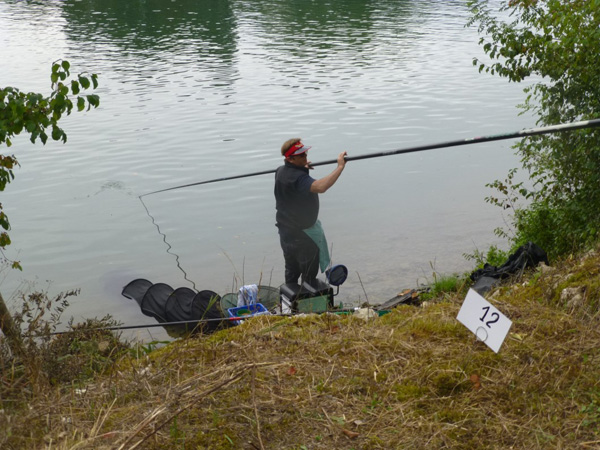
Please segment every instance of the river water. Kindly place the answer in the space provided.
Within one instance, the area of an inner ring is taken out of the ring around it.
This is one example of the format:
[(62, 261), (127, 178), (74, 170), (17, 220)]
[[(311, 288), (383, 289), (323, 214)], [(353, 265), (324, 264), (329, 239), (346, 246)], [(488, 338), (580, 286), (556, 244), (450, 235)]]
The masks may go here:
[[(77, 320), (109, 313), (126, 324), (151, 323), (133, 302), (120, 295), (121, 287), (136, 278), (228, 293), (247, 283), (278, 285), (283, 281), (283, 260), (274, 223), (273, 175), (267, 175), (171, 191), (144, 197), (145, 204), (164, 236), (160, 234), (137, 196), (156, 190), (216, 178), (273, 169), (281, 163), (279, 148), (284, 140), (297, 136), (313, 147), (308, 158), (314, 162), (335, 159), (340, 150), (356, 155), (511, 131), (534, 126), (532, 118), (518, 115), (516, 105), (524, 99), (523, 87), (476, 71), (471, 58), (481, 55), (476, 30), (463, 28), (469, 14), (464, 1), (418, 0), (127, 0), (4, 1), (0, 1), (0, 86), (14, 85), (22, 90), (49, 93), (51, 62), (61, 58), (70, 60), (73, 72), (95, 72), (99, 77), (100, 109), (68, 116), (63, 123), (69, 142), (31, 145), (25, 135), (16, 139), (11, 150), (22, 164), (1, 200), (13, 226), (8, 257), (22, 261), (24, 271), (4, 270), (0, 273), (0, 289), (14, 309), (18, 289), (42, 289), (52, 294), (80, 287), (67, 312)], [(501, 211), (483, 202), (491, 192), (484, 186), (519, 164), (508, 140), (348, 163), (338, 183), (321, 198), (321, 217), (336, 262), (349, 267), (349, 277), (338, 298), (346, 304), (386, 301), (401, 290), (432, 281), (433, 275), (463, 272), (473, 267), (462, 254), (500, 243), (492, 231), (505, 222)], [(315, 167), (313, 177), (325, 176), (334, 166)], [(150, 333), (142, 330), (137, 336), (148, 340)]]

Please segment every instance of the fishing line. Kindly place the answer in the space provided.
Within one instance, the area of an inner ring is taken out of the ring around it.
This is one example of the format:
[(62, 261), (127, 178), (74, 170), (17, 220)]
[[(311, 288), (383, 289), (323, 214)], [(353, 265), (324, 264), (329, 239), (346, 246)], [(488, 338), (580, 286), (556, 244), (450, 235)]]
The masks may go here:
[(191, 283), (194, 289), (194, 290), (198, 291), (194, 281), (188, 278), (186, 271), (181, 267), (179, 255), (171, 251), (172, 247), (168, 242), (166, 235), (161, 231), (159, 226), (152, 215), (150, 214), (149, 210), (146, 205), (142, 199), (142, 195), (137, 198), (139, 198), (147, 214), (151, 219), (153, 223), (157, 229), (159, 234), (163, 237), (163, 241), (167, 247), (167, 252), (175, 257), (177, 266), (181, 271), (184, 275), (184, 279)]

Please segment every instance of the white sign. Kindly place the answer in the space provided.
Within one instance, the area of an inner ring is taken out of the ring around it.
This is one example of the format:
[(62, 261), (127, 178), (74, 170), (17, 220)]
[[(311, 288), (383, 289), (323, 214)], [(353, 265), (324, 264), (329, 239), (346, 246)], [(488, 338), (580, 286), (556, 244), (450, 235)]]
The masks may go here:
[(457, 319), (495, 352), (498, 352), (513, 322), (503, 314), (474, 290), (470, 289), (458, 314)]

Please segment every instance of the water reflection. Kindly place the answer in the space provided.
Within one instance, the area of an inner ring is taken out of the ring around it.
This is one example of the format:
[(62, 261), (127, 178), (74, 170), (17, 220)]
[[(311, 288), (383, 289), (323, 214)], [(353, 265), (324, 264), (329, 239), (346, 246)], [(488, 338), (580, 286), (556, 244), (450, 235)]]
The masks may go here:
[[(100, 52), (109, 58), (114, 58), (114, 70), (125, 75), (144, 78), (151, 82), (158, 69), (165, 75), (176, 73), (184, 68), (189, 71), (189, 64), (194, 62), (204, 70), (211, 69), (221, 85), (229, 85), (239, 77), (234, 67), (238, 39), (236, 20), (230, 0), (179, 0), (175, 2), (167, 2), (160, 0), (68, 0), (60, 3), (63, 15), (66, 20), (65, 32), (69, 40), (80, 46), (83, 52)], [(152, 63), (149, 67), (144, 61)]]
[(182, 45), (196, 47), (199, 54), (217, 56), (223, 61), (230, 61), (236, 49), (236, 20), (229, 0), (204, 0), (200, 2), (193, 0), (179, 0), (175, 2), (166, 2), (162, 0), (130, 0), (125, 2), (118, 0), (75, 0), (60, 2), (64, 16), (68, 23), (66, 31), (70, 39), (90, 43), (103, 43), (108, 39), (112, 45), (118, 45), (123, 51), (156, 50), (176, 52)]
[[(253, 18), (260, 29), (260, 33), (272, 46), (288, 45), (298, 55), (309, 55), (308, 51), (315, 47), (322, 50), (332, 50), (341, 45), (354, 47), (356, 51), (360, 51), (361, 47), (368, 41), (368, 30), (372, 28), (374, 24), (373, 16), (378, 3), (388, 3), (364, 0), (299, 1), (266, 0), (261, 2), (241, 1), (240, 8)], [(398, 4), (406, 4), (410, 2), (399, 0)]]

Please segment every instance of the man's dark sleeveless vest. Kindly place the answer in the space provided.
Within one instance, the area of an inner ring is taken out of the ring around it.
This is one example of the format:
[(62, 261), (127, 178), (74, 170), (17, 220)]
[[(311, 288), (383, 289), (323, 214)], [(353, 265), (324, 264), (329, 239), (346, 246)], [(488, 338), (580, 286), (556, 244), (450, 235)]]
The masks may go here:
[(309, 171), (307, 168), (296, 166), (285, 161), (284, 165), (278, 168), (275, 175), (275, 187), (274, 191), (276, 200), (276, 225), (283, 234), (295, 234), (304, 229), (311, 227), (317, 221), (319, 210), (319, 199), (318, 194), (310, 192), (310, 187), (314, 179), (308, 175)]

